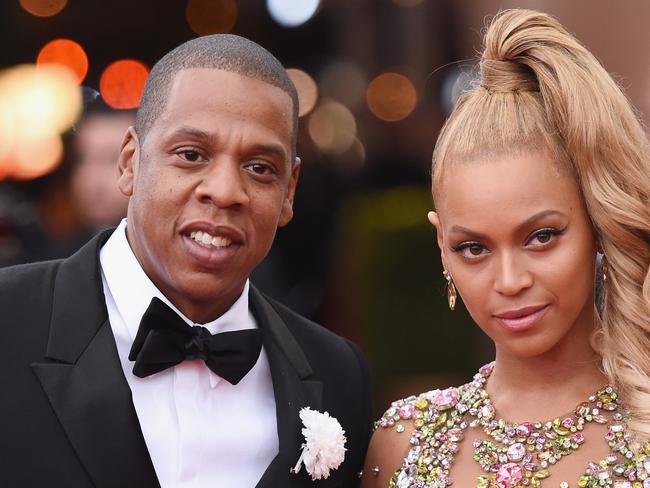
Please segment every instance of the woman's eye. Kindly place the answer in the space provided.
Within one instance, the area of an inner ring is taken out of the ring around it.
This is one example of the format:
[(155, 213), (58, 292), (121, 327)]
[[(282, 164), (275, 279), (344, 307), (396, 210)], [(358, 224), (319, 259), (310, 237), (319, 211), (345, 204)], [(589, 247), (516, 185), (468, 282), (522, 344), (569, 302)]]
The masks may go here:
[(528, 240), (526, 245), (537, 246), (544, 246), (552, 242), (556, 237), (562, 233), (559, 229), (548, 228), (546, 229), (542, 229), (532, 234)]
[(484, 246), (478, 243), (474, 242), (466, 242), (455, 246), (451, 249), (460, 254), (465, 258), (470, 259), (475, 259), (480, 257), (484, 255), (488, 251)]

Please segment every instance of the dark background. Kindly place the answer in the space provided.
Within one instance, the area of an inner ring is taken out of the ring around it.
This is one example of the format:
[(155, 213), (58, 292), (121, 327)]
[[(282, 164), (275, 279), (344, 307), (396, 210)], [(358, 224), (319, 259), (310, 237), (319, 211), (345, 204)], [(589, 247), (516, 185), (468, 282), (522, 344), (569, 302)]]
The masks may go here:
[[(296, 217), (290, 226), (280, 231), (271, 254), (253, 278), (260, 287), (307, 316), (358, 342), (367, 354), (375, 375), (377, 414), (394, 398), (451, 383), (464, 382), (480, 364), (491, 359), (491, 347), (461, 306), (452, 314), (446, 307), (444, 285), (434, 234), (425, 217), (432, 204), (429, 189), (430, 156), (437, 134), (452, 101), (452, 85), (460, 73), (469, 70), (480, 47), (480, 33), (487, 17), (506, 7), (534, 8), (552, 13), (583, 41), (619, 79), (644, 120), (650, 111), (650, 64), (647, 51), (650, 46), (650, 3), (644, 0), (613, 1), (573, 0), (525, 1), (423, 0), (323, 0), (314, 18), (296, 28), (285, 28), (272, 20), (263, 0), (240, 0), (233, 32), (256, 41), (274, 53), (289, 68), (298, 68), (310, 74), (321, 85), (319, 104), (329, 98), (348, 104), (357, 124), (357, 136), (364, 149), (333, 156), (320, 152), (306, 130), (310, 114), (302, 118), (299, 146), (303, 169), (296, 199)], [(89, 71), (83, 85), (98, 91), (100, 72), (118, 58), (135, 58), (150, 66), (170, 49), (195, 36), (185, 17), (186, 1), (118, 0), (71, 0), (61, 13), (51, 18), (38, 18), (24, 11), (16, 0), (0, 0), (0, 69), (34, 61), (44, 43), (63, 36), (81, 43), (89, 57)], [(69, 155), (54, 173), (30, 182), (0, 181), (0, 245), (13, 230), (5, 224), (8, 218), (38, 222), (47, 236), (42, 247), (23, 260), (69, 254), (71, 248), (60, 244), (73, 234), (78, 223), (68, 196)], [(354, 64), (367, 83), (382, 72), (395, 71), (407, 75), (416, 88), (418, 100), (415, 110), (402, 121), (386, 122), (374, 116), (363, 99), (358, 103), (349, 102), (353, 86), (340, 79), (337, 91), (327, 87), (322, 79), (334, 63), (343, 61)]]

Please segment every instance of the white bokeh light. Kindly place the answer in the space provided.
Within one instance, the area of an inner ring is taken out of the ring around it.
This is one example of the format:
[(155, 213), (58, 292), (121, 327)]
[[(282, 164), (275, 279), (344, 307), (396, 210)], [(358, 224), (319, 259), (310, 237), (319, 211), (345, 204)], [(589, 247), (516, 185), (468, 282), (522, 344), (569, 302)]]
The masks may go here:
[(320, 0), (266, 0), (267, 8), (274, 21), (286, 27), (296, 27), (308, 21), (316, 12), (320, 4)]

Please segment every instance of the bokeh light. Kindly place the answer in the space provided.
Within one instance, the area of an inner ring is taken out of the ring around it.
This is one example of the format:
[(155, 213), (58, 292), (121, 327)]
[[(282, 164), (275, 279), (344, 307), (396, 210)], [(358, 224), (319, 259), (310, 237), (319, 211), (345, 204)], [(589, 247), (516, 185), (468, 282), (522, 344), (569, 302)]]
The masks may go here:
[(407, 117), (415, 108), (417, 101), (417, 94), (413, 83), (405, 76), (398, 73), (388, 72), (380, 75), (371, 81), (368, 87), (366, 95), (368, 106), (373, 114), (381, 120), (390, 121), (398, 121)]
[(466, 67), (454, 66), (444, 78), (441, 89), (441, 104), (444, 111), (448, 114), (452, 111), (453, 107), (460, 96), (466, 91), (471, 88), (478, 75), (477, 71), (474, 67), (468, 68)]
[(15, 132), (20, 139), (35, 140), (61, 133), (71, 127), (78, 118), (81, 111), (81, 91), (76, 83), (76, 75), (66, 67), (53, 64), (48, 64), (37, 67), (33, 65), (23, 65), (15, 67), (3, 73), (0, 79), (0, 96), (8, 105), (6, 109), (10, 115)]
[(235, 0), (189, 0), (186, 7), (185, 13), (186, 19), (191, 29), (198, 35), (205, 35), (230, 32), (236, 23), (238, 10)]
[(67, 4), (67, 0), (19, 0), (20, 5), (28, 12), (34, 16), (43, 17), (49, 17), (58, 14)]
[(15, 145), (10, 162), (13, 163), (10, 170), (10, 176), (17, 179), (33, 179), (44, 175), (54, 170), (61, 162), (63, 155), (63, 145), (60, 135), (28, 141), (18, 141), (19, 143)]
[(298, 93), (299, 105), (299, 116), (302, 117), (312, 111), (318, 99), (318, 88), (316, 83), (308, 73), (298, 69), (291, 68), (287, 69), (287, 73), (294, 84)]
[(39, 65), (55, 63), (66, 66), (74, 72), (77, 78), (77, 83), (80, 84), (84, 79), (88, 70), (88, 58), (83, 48), (76, 42), (69, 39), (56, 39), (46, 44), (40, 51), (37, 57), (36, 64)]
[(69, 68), (58, 64), (44, 64), (40, 66), (26, 65), (17, 66), (0, 73), (0, 178), (10, 177), (22, 179), (36, 178), (53, 170), (62, 161), (63, 145), (59, 134), (70, 128), (80, 116), (82, 101), (81, 90), (77, 84), (77, 77)]
[(283, 26), (288, 27), (296, 27), (305, 23), (317, 12), (321, 0), (266, 0), (267, 8), (274, 21)]
[(357, 127), (355, 119), (353, 115), (347, 107), (340, 103), (332, 100), (324, 100), (313, 112), (310, 116), (308, 124), (308, 131), (315, 145), (322, 151), (329, 154), (342, 154), (351, 147), (355, 140), (356, 136)]
[(0, 178), (2, 178), (2, 164), (9, 155), (13, 147), (15, 136), (15, 130), (13, 118), (13, 110), (7, 100), (0, 98)]
[(354, 110), (362, 105), (365, 100), (365, 95), (367, 84), (367, 78), (362, 70), (356, 63), (349, 61), (337, 61), (328, 65), (321, 73), (319, 77), (319, 85), (323, 96), (337, 100)]
[(133, 109), (138, 107), (142, 93), (148, 74), (148, 67), (139, 61), (131, 59), (122, 59), (114, 62), (105, 69), (100, 78), (100, 93), (105, 102), (111, 107), (117, 109)]

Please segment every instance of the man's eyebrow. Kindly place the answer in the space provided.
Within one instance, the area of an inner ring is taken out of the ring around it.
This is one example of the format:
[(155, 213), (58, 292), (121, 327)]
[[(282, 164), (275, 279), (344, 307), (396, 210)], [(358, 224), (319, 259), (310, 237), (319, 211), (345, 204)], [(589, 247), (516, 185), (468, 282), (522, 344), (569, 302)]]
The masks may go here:
[(287, 153), (284, 147), (278, 144), (273, 144), (257, 143), (252, 147), (252, 151), (262, 153), (274, 155), (284, 161), (288, 158)]
[(212, 138), (212, 135), (202, 130), (187, 126), (182, 126), (170, 134), (171, 138), (177, 137), (188, 136), (192, 136), (197, 138), (208, 139)]
[[(518, 225), (515, 230), (520, 231), (525, 228), (546, 217), (551, 216), (556, 216), (567, 217), (565, 213), (552, 209), (548, 209), (539, 212), (533, 215)], [(459, 225), (453, 225), (450, 229), (450, 233), (461, 233), (466, 235), (473, 239), (480, 240), (486, 237), (480, 233)]]
[[(279, 144), (267, 143), (257, 143), (252, 146), (251, 152), (255, 152), (274, 155), (283, 161), (287, 159), (287, 152), (283, 146)], [(208, 139), (206, 140), (216, 139), (216, 135), (204, 131), (193, 127), (186, 126), (182, 126), (170, 134), (170, 138), (183, 137), (189, 136), (201, 139)]]

